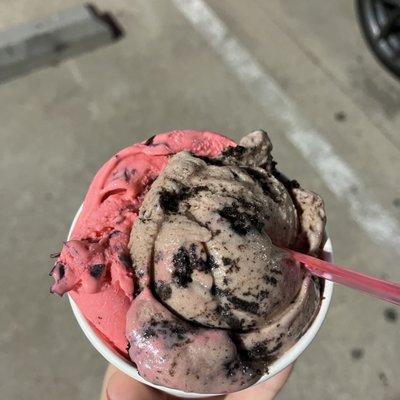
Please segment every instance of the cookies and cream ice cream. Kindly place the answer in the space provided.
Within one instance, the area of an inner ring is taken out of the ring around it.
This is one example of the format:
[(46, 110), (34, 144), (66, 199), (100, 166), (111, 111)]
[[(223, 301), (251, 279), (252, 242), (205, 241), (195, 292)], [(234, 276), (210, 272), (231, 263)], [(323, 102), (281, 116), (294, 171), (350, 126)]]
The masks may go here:
[(291, 248), (317, 255), (322, 243), (325, 222), (323, 203), (319, 196), (301, 188), (296, 181), (290, 181), (277, 171), (271, 155), (272, 144), (264, 131), (253, 132), (242, 139), (239, 145), (220, 135), (208, 132), (174, 131), (121, 151), (98, 172), (90, 188), (70, 241), (66, 242), (52, 272), (56, 281), (51, 290), (60, 294), (68, 291), (86, 317), (115, 348), (134, 362), (140, 374), (150, 382), (187, 391), (206, 393), (233, 392), (247, 387), (258, 380), (269, 364), (297, 341), (309, 326), (318, 310), (320, 299), (319, 282), (288, 256), (281, 248)]

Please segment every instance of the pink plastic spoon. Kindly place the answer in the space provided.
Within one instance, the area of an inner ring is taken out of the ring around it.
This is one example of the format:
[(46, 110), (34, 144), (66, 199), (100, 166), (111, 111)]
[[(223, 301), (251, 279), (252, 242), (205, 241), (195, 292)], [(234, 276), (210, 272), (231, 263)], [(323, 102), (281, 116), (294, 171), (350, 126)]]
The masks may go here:
[(288, 249), (284, 249), (297, 261), (303, 264), (312, 274), (323, 278), (369, 294), (378, 298), (392, 303), (400, 306), (400, 285), (395, 283), (389, 282), (347, 269), (346, 267), (335, 265), (317, 258)]

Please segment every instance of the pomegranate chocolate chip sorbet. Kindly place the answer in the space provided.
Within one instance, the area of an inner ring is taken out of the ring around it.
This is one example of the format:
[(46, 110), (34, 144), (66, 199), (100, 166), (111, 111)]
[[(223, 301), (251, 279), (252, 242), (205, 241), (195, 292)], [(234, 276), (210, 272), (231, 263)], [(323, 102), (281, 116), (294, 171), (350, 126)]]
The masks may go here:
[(52, 272), (55, 282), (51, 291), (62, 294), (68, 291), (86, 317), (108, 343), (135, 363), (140, 374), (149, 382), (190, 392), (217, 393), (238, 391), (256, 382), (272, 362), (296, 342), (311, 324), (320, 304), (320, 283), (280, 248), (291, 248), (318, 256), (322, 244), (325, 222), (324, 204), (318, 195), (304, 189), (278, 172), (271, 155), (272, 145), (265, 131), (256, 131), (244, 137), (238, 145), (226, 137), (210, 132), (174, 131), (122, 150), (101, 168), (90, 187), (70, 240), (65, 243)]

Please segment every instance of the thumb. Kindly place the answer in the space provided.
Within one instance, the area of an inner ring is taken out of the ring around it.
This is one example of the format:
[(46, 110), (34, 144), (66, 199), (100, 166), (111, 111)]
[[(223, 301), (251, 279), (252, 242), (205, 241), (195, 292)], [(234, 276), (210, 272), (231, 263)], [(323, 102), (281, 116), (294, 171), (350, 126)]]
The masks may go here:
[(105, 378), (102, 400), (163, 400), (167, 398), (160, 392), (131, 378), (114, 367), (109, 365)]

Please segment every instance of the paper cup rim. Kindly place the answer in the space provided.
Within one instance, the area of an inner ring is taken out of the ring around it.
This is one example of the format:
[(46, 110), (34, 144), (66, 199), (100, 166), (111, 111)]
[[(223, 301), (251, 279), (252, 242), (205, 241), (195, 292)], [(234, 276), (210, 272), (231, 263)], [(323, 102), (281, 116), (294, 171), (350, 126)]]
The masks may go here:
[[(132, 378), (145, 384), (172, 395), (183, 398), (200, 398), (221, 395), (217, 393), (213, 394), (206, 394), (187, 392), (154, 384), (149, 382), (139, 375), (137, 368), (125, 358), (117, 352), (99, 336), (81, 312), (71, 296), (68, 295), (72, 310), (77, 321), (87, 338), (97, 351), (111, 364)], [(321, 302), (319, 310), (314, 320), (310, 326), (298, 341), (282, 355), (268, 367), (268, 373), (261, 376), (259, 380), (252, 385), (256, 385), (266, 381), (274, 376), (291, 364), (300, 356), (311, 343), (317, 334), (322, 325), (328, 311), (332, 296), (334, 283), (330, 281), (324, 280), (324, 287), (321, 298)], [(332, 244), (328, 235), (323, 251), (325, 261), (333, 262), (333, 255)], [(68, 241), (73, 229), (82, 209), (82, 204), (76, 214), (71, 225), (68, 235)]]

